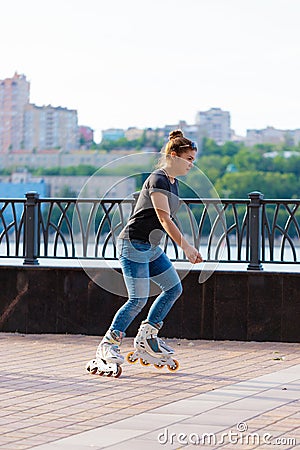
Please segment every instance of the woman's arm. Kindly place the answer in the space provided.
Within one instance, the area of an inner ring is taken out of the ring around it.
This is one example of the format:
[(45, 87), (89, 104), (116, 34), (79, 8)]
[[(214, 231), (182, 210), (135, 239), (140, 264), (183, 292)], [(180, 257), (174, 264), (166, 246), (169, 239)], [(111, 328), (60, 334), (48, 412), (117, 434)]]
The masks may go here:
[(170, 216), (170, 212), (168, 200), (167, 196), (161, 192), (153, 192), (151, 195), (151, 200), (156, 213), (159, 220), (164, 229), (174, 242), (182, 248), (188, 259), (192, 264), (198, 263), (203, 261), (202, 257), (196, 248), (189, 244), (180, 231), (176, 225), (172, 220)]

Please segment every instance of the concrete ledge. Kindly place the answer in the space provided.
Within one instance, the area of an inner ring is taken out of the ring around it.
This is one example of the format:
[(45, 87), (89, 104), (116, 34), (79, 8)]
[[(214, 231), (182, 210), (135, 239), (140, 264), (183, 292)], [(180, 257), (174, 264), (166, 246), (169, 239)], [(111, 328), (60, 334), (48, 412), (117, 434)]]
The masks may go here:
[[(175, 264), (183, 282), (184, 291), (165, 321), (163, 331), (164, 337), (199, 339), (255, 341), (300, 342), (300, 305), (299, 301), (300, 283), (300, 273), (267, 271), (257, 272), (242, 270), (223, 270), (217, 269), (205, 283), (199, 284), (200, 271), (195, 268), (188, 270), (179, 264)], [(35, 267), (9, 265), (0, 267), (1, 296), (0, 301), (0, 331), (28, 333), (64, 333), (101, 335), (105, 332), (118, 308), (127, 300), (125, 286), (119, 286), (124, 295), (112, 294), (93, 281), (79, 264), (75, 267), (55, 266), (52, 261), (52, 265)], [(98, 278), (109, 282), (112, 270), (109, 264), (114, 265), (114, 271), (120, 273), (117, 262), (103, 262), (95, 269)], [(127, 336), (134, 336), (139, 323), (144, 317), (154, 298), (150, 298), (145, 310), (138, 316), (128, 330)]]

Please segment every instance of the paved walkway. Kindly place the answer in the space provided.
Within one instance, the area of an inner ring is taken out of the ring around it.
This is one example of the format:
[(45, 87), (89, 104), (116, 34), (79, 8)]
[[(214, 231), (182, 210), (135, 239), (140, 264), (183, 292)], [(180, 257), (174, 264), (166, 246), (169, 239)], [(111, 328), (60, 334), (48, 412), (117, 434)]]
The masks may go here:
[[(152, 367), (142, 367), (139, 363), (132, 365), (124, 363), (122, 375), (119, 379), (95, 376), (84, 372), (85, 363), (93, 357), (99, 338), (92, 336), (48, 335), (25, 335), (0, 333), (0, 448), (4, 450), (32, 449), (38, 450), (137, 449), (173, 449), (188, 448), (215, 449), (219, 448), (234, 449), (274, 448), (283, 449), (300, 448), (300, 345), (291, 343), (223, 342), (202, 341), (167, 340), (176, 350), (176, 356), (181, 366), (179, 371), (172, 373), (165, 368), (158, 370)], [(122, 346), (124, 354), (132, 349), (132, 339), (126, 338)]]

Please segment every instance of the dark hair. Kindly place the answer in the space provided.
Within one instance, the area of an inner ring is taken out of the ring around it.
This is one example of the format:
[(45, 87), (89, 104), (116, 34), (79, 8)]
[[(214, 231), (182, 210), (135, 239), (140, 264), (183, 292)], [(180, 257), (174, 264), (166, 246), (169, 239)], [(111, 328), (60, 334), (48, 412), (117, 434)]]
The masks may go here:
[(182, 130), (177, 129), (169, 132), (169, 139), (165, 146), (162, 148), (161, 153), (162, 155), (156, 167), (161, 167), (164, 163), (166, 158), (170, 156), (173, 151), (179, 156), (185, 153), (189, 150), (198, 150), (194, 142), (184, 136)]

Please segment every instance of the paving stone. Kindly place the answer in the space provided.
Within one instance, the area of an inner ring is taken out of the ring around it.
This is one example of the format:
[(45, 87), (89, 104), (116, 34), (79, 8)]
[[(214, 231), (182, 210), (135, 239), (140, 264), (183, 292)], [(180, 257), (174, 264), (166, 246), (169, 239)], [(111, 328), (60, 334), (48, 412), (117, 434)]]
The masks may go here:
[[(168, 343), (176, 349), (176, 358), (180, 363), (180, 370), (175, 373), (142, 366), (138, 363), (134, 365), (124, 363), (122, 376), (118, 379), (94, 376), (85, 372), (85, 363), (94, 356), (96, 347), (101, 337), (77, 335), (22, 335), (10, 333), (0, 333), (0, 401), (1, 405), (0, 420), (1, 449), (23, 450), (33, 448), (38, 450), (73, 449), (84, 450), (86, 431), (96, 438), (94, 449), (105, 448), (106, 444), (118, 449), (151, 448), (168, 448), (157, 444), (157, 429), (160, 420), (167, 424), (171, 422), (170, 430), (180, 430), (180, 421), (185, 421), (185, 427), (190, 432), (209, 428), (217, 432), (218, 427), (226, 430), (233, 419), (235, 427), (239, 416), (232, 406), (240, 404), (241, 416), (247, 417), (248, 431), (263, 433), (264, 429), (279, 433), (283, 436), (300, 439), (297, 433), (300, 406), (295, 396), (299, 396), (299, 375), (300, 353), (299, 344), (289, 343), (242, 342), (228, 341), (195, 341), (168, 339)], [(125, 354), (132, 349), (132, 339), (125, 338), (121, 349)], [(6, 362), (18, 358), (22, 354), (22, 371), (18, 365), (7, 366)], [(215, 410), (208, 425), (200, 416), (208, 410)], [(227, 407), (227, 420), (222, 425), (218, 419)], [(114, 442), (110, 443), (109, 430), (114, 432)], [(253, 398), (259, 387), (261, 391), (259, 398)], [(275, 390), (269, 389), (274, 383), (278, 383)], [(41, 358), (43, 354), (43, 366), (37, 363)], [(195, 448), (194, 444), (183, 448)], [(279, 355), (281, 360), (273, 360)], [(248, 450), (256, 446), (246, 446)], [(263, 399), (261, 392), (266, 392)]]

